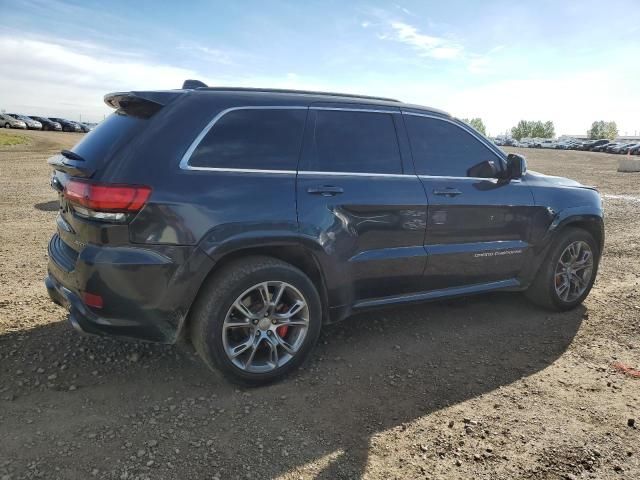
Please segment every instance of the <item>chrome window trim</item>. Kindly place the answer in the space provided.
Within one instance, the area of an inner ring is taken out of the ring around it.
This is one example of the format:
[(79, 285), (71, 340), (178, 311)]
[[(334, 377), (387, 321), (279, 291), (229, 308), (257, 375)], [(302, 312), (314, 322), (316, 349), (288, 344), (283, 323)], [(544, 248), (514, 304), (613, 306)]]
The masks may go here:
[(344, 176), (367, 177), (405, 178), (417, 178), (418, 176), (414, 174), (389, 174), (379, 173), (357, 172), (314, 171), (277, 170), (255, 169), (227, 168), (206, 167), (189, 167), (189, 170), (200, 171), (212, 171), (230, 173), (248, 173), (269, 174), (292, 175), (325, 176)]
[(237, 173), (250, 173), (269, 174), (292, 175), (296, 174), (296, 170), (280, 170), (258, 169), (233, 168), (215, 167), (198, 167), (188, 166), (185, 170), (200, 171), (212, 171), (216, 172)]
[(310, 110), (333, 111), (344, 111), (359, 112), (376, 113), (395, 114), (399, 114), (401, 110), (392, 108), (386, 109), (360, 108), (356, 107), (329, 107), (315, 106), (311, 105), (309, 108)]
[(269, 170), (233, 168), (209, 167), (195, 167), (190, 165), (189, 161), (193, 153), (207, 134), (220, 119), (225, 115), (233, 111), (242, 110), (308, 110), (307, 106), (265, 106), (245, 106), (231, 107), (223, 110), (216, 114), (195, 138), (183, 156), (180, 162), (179, 167), (184, 170), (207, 171), (214, 171), (254, 173), (295, 173), (295, 171), (285, 170)]
[[(472, 129), (458, 123), (456, 121), (439, 116), (425, 113), (420, 113), (402, 110), (401, 111), (403, 115), (407, 115), (431, 118), (449, 123), (454, 125), (473, 136), (475, 138), (490, 151), (502, 160), (503, 169), (506, 168), (506, 158), (504, 152), (492, 145), (484, 138), (480, 136)], [(460, 178), (470, 178), (468, 177), (457, 177)]]
[[(418, 177), (422, 179), (433, 179), (456, 180), (468, 180), (493, 181), (495, 182), (504, 181), (504, 179), (493, 177), (480, 177), (458, 176), (441, 176), (435, 175), (419, 174)], [(509, 179), (509, 183), (518, 183), (522, 181), (521, 179)]]
[(206, 171), (230, 173), (252, 173), (256, 174), (303, 175), (349, 176), (366, 177), (407, 178), (417, 178), (416, 174), (390, 174), (382, 173), (318, 171), (258, 169), (223, 167), (199, 167), (190, 165), (189, 161), (193, 153), (208, 133), (223, 116), (233, 111), (240, 110), (284, 110), (288, 109), (297, 110), (315, 110), (348, 111), (393, 114), (398, 114), (402, 112), (398, 109), (390, 108), (386, 110), (350, 107), (291, 106), (266, 106), (245, 106), (231, 107), (223, 110), (216, 114), (195, 138), (181, 159), (179, 166), (181, 170), (200, 171)]
[(379, 173), (357, 172), (346, 172), (324, 171), (304, 171), (300, 170), (297, 174), (302, 175), (329, 176), (345, 176), (368, 177), (375, 177), (398, 178), (417, 178), (416, 174), (393, 174)]

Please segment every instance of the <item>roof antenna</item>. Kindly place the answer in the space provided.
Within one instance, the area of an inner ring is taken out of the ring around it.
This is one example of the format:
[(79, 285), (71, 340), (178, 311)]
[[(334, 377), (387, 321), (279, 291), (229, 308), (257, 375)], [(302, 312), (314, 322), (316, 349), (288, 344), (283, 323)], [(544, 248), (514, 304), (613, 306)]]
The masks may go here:
[(207, 86), (206, 84), (201, 81), (193, 79), (186, 79), (183, 84), (182, 89), (189, 89), (206, 88)]

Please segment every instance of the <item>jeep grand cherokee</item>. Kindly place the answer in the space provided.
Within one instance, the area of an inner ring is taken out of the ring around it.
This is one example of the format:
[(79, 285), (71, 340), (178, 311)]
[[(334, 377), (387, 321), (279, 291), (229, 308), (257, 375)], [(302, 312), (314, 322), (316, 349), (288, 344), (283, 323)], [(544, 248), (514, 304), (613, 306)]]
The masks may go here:
[(116, 111), (71, 149), (48, 159), (54, 171), (50, 182), (61, 198), (56, 232), (50, 242), (47, 287), (53, 300), (68, 307), (71, 325), (85, 333), (131, 337), (168, 344), (188, 335), (205, 362), (239, 383), (256, 384), (271, 382), (299, 366), (311, 352), (323, 325), (369, 308), (504, 290), (523, 291), (537, 303), (555, 310), (572, 309), (583, 301), (593, 285), (603, 245), (603, 215), (600, 196), (595, 190), (568, 179), (527, 172), (524, 157), (506, 154), (467, 124), (442, 111), (387, 99), (343, 94), (265, 89), (211, 88), (189, 80), (180, 90), (112, 93), (104, 99)]

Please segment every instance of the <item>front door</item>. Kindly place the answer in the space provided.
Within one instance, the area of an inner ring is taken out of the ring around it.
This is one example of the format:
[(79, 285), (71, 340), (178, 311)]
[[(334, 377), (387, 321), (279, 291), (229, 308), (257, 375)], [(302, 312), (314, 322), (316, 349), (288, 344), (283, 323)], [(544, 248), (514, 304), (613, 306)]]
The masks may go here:
[(297, 200), (300, 231), (321, 246), (323, 267), (332, 305), (351, 305), (359, 300), (377, 298), (419, 291), (425, 264), (424, 238), (427, 212), (426, 197), (420, 181), (413, 171), (407, 142), (399, 142), (396, 132), (397, 123), (402, 121), (399, 109), (375, 107), (369, 109), (362, 105), (349, 109), (344, 104), (339, 107), (312, 106), (309, 113), (302, 157), (297, 183)]
[(499, 282), (495, 285), (517, 286), (517, 278), (532, 255), (529, 243), (530, 225), (534, 201), (530, 188), (520, 180), (507, 181), (496, 178), (480, 178), (471, 176), (470, 168), (486, 161), (492, 162), (501, 172), (505, 165), (504, 160), (485, 139), (460, 122), (449, 118), (406, 113), (403, 116), (410, 140), (416, 171), (424, 185), (429, 204), (425, 246), (428, 256), (424, 282), (426, 290)]

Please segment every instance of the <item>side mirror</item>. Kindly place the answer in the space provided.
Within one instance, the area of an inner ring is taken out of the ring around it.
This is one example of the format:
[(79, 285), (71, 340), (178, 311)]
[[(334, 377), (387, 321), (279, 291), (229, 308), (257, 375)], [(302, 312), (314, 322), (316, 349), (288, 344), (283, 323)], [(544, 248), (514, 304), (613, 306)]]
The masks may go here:
[(527, 171), (527, 167), (526, 158), (523, 156), (518, 154), (510, 153), (507, 158), (507, 170), (506, 175), (507, 179), (518, 179), (522, 177)]
[(494, 161), (488, 160), (479, 163), (471, 167), (467, 171), (467, 177), (486, 178), (498, 178), (500, 170)]

